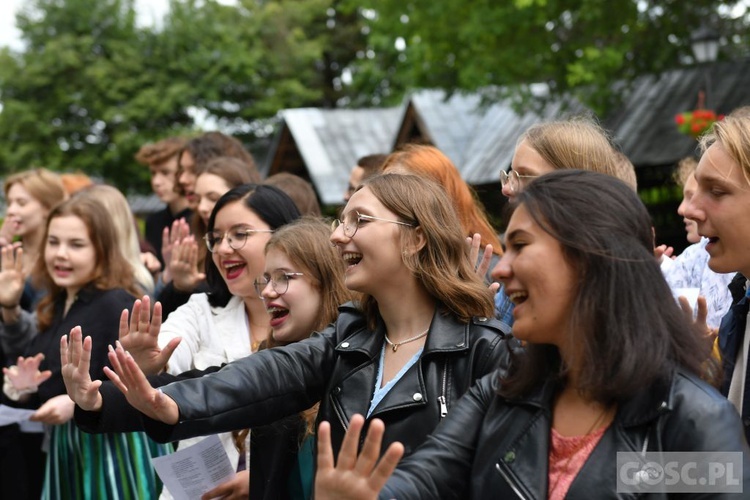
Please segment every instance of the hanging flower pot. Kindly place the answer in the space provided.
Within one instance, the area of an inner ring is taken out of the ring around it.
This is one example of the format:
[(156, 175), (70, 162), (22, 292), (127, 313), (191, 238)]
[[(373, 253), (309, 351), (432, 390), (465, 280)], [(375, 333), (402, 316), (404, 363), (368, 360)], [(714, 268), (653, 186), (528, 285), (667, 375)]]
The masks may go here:
[(715, 122), (723, 119), (725, 115), (717, 115), (715, 111), (707, 109), (695, 109), (697, 110), (680, 113), (675, 116), (675, 122), (679, 131), (696, 139), (710, 130)]

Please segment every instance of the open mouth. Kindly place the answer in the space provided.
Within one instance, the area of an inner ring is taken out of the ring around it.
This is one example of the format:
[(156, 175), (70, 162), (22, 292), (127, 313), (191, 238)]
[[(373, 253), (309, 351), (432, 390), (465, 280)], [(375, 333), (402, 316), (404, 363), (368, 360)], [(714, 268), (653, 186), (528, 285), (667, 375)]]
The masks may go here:
[(277, 306), (273, 306), (266, 309), (270, 317), (270, 325), (272, 328), (282, 323), (288, 317), (289, 313), (288, 309)]
[(526, 292), (522, 292), (518, 291), (519, 292), (513, 292), (508, 295), (509, 298), (512, 303), (517, 306), (518, 305), (524, 302), (528, 298), (528, 294)]
[(357, 265), (362, 259), (362, 255), (358, 253), (350, 252), (344, 252), (342, 255), (343, 260), (347, 263), (348, 266), (352, 267)]
[(242, 262), (236, 262), (234, 263), (229, 263), (224, 265), (224, 269), (226, 274), (226, 278), (229, 280), (235, 279), (240, 276), (243, 272), (246, 266), (246, 264)]

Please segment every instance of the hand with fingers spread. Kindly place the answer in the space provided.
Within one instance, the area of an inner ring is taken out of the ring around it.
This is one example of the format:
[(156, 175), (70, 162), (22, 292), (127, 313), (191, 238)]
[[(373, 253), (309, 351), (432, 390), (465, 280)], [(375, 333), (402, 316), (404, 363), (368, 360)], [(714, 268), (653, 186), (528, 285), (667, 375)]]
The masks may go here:
[(225, 500), (240, 500), (249, 498), (249, 470), (244, 470), (237, 473), (234, 478), (219, 485), (203, 494), (200, 499), (204, 500), (218, 499)]
[(185, 292), (192, 291), (197, 287), (199, 283), (205, 279), (205, 274), (198, 269), (199, 253), (199, 248), (194, 236), (190, 235), (173, 246), (170, 265), (174, 287), (178, 290)]
[(104, 372), (123, 394), (131, 405), (149, 417), (172, 425), (178, 423), (179, 409), (174, 401), (160, 391), (153, 388), (150, 384), (145, 375), (138, 366), (132, 356), (123, 349), (122, 345), (118, 341), (116, 350), (111, 348), (108, 356), (113, 369), (105, 367)]
[(40, 422), (49, 425), (60, 425), (65, 423), (73, 418), (75, 402), (66, 394), (51, 398), (43, 403), (41, 407), (30, 417), (30, 420)]
[(0, 306), (4, 311), (15, 309), (20, 302), (24, 289), (26, 277), (23, 271), (23, 250), (18, 243), (4, 246), (0, 252)]
[[(466, 242), (469, 252), (469, 260), (475, 267), (475, 272), (480, 278), (484, 279), (490, 267), (494, 249), (491, 244), (486, 245), (481, 256), (481, 261), (478, 262), (481, 245), (481, 236), (479, 233), (475, 233), (472, 237), (467, 237)], [(500, 287), (499, 283), (491, 283), (489, 286), (493, 292), (497, 292)]]
[(173, 248), (182, 240), (190, 235), (190, 231), (189, 224), (182, 218), (174, 221), (170, 227), (165, 227), (162, 234), (162, 258), (165, 264), (164, 272), (162, 275), (162, 282), (169, 283), (172, 279), (172, 275), (170, 265), (171, 264)]
[(357, 454), (361, 431), (364, 425), (364, 418), (360, 415), (355, 415), (351, 420), (338, 456), (338, 463), (334, 464), (334, 456), (331, 443), (330, 426), (329, 422), (322, 422), (319, 427), (318, 440), (317, 472), (315, 478), (315, 498), (327, 500), (332, 499), (376, 499), (378, 494), (392, 474), (404, 453), (403, 444), (396, 442), (391, 444), (381, 458), (380, 453), (385, 426), (381, 420), (375, 418), (371, 423), (361, 453)]
[(100, 411), (102, 406), (102, 397), (98, 390), (102, 382), (98, 380), (92, 381), (90, 375), (90, 368), (92, 344), (92, 338), (88, 336), (82, 340), (82, 331), (80, 326), (76, 326), (71, 330), (69, 339), (65, 336), (61, 337), (60, 351), (61, 357), (61, 371), (68, 395), (78, 406), (87, 411)]
[(123, 311), (120, 318), (119, 339), (124, 349), (133, 357), (140, 368), (148, 375), (158, 374), (164, 370), (169, 359), (181, 341), (179, 337), (172, 339), (163, 349), (158, 346), (158, 337), (162, 322), (162, 311), (160, 302), (154, 303), (153, 316), (150, 309), (150, 298), (145, 294), (141, 300), (135, 300), (131, 315), (127, 310)]
[(52, 374), (51, 370), (40, 371), (39, 367), (44, 358), (44, 354), (40, 353), (34, 356), (25, 358), (19, 357), (16, 365), (7, 368), (3, 368), (3, 372), (7, 381), (20, 393), (27, 393), (36, 392), (38, 386), (47, 380)]

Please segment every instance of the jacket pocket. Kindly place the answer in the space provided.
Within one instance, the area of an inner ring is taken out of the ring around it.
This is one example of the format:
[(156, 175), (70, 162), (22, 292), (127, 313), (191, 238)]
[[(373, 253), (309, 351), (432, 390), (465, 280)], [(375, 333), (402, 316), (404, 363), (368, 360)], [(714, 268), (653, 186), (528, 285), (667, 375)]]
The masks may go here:
[(495, 464), (495, 468), (509, 487), (513, 490), (517, 498), (524, 500), (529, 500), (530, 497), (528, 497), (522, 492), (522, 488), (514, 473), (510, 470), (504, 462), (500, 461)]

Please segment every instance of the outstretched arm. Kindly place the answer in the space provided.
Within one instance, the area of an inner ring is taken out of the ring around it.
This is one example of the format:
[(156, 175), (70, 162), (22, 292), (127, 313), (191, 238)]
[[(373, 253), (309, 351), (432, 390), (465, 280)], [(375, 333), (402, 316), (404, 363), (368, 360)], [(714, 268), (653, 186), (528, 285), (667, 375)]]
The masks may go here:
[(104, 369), (105, 373), (125, 396), (130, 404), (150, 418), (169, 424), (177, 424), (179, 417), (179, 409), (174, 401), (159, 390), (153, 388), (131, 355), (124, 350), (119, 341), (117, 348), (110, 351), (109, 356), (113, 369), (106, 367)]
[(150, 306), (150, 298), (146, 295), (141, 299), (135, 301), (130, 316), (127, 310), (123, 310), (120, 318), (119, 339), (123, 347), (133, 358), (146, 375), (152, 375), (164, 371), (166, 364), (181, 341), (179, 337), (172, 339), (163, 349), (158, 346), (158, 339), (162, 322), (162, 308), (160, 302), (155, 302), (152, 316)]

